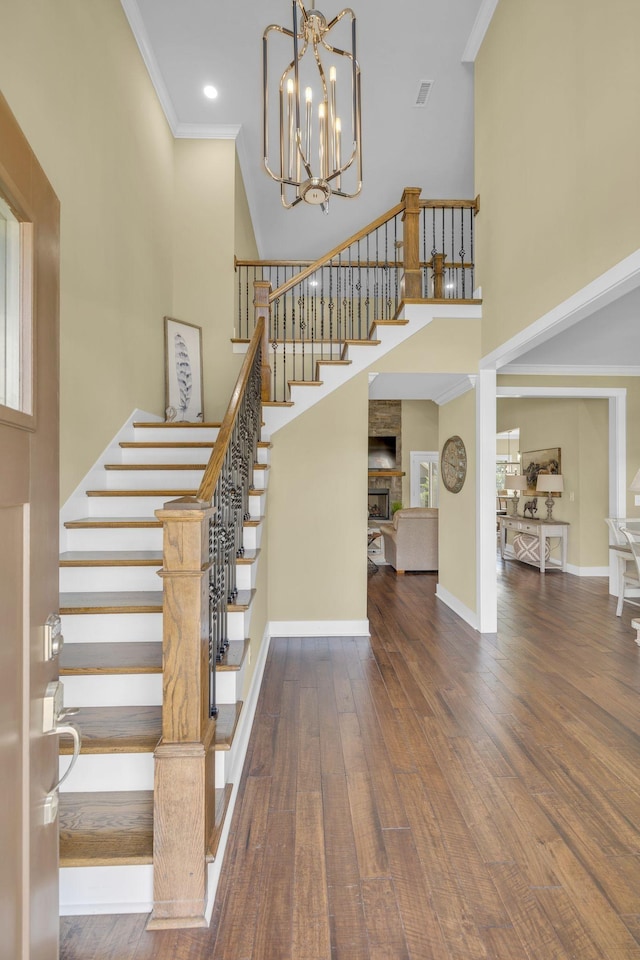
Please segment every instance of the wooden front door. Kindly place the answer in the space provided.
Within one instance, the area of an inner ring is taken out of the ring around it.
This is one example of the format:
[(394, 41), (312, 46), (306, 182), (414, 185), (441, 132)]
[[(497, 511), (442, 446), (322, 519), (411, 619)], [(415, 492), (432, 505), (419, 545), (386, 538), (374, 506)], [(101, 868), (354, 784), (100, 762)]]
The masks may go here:
[(58, 679), (57, 659), (45, 657), (42, 625), (58, 608), (58, 518), (59, 202), (5, 101), (0, 95), (0, 682), (4, 690), (0, 703), (0, 773), (2, 780), (0, 830), (0, 955), (21, 960), (55, 960), (58, 953), (58, 819), (46, 824), (45, 800), (58, 778), (58, 736), (43, 734), (43, 700), (48, 682)]

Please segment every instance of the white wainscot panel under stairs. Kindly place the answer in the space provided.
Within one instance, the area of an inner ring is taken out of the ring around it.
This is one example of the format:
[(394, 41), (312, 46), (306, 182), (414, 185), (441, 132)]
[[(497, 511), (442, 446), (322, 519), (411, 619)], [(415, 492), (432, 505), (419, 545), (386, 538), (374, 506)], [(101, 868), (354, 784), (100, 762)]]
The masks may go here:
[[(61, 914), (144, 912), (151, 910), (153, 885), (152, 842), (153, 753), (161, 732), (162, 674), (162, 582), (157, 573), (162, 565), (162, 529), (153, 512), (184, 491), (196, 492), (219, 429), (213, 425), (168, 425), (136, 410), (61, 511), (60, 604), (65, 642), (60, 662), (66, 708), (79, 708), (67, 721), (78, 725), (83, 739), (81, 756), (61, 788)], [(245, 524), (244, 555), (237, 564), (238, 599), (227, 615), (230, 646), (223, 665), (216, 671), (216, 697), (219, 708), (216, 736), (216, 784), (221, 786), (239, 778), (252, 717), (243, 707), (242, 698), (248, 655), (252, 592), (255, 585), (266, 493), (258, 492), (250, 497), (251, 520)], [(260, 444), (253, 482), (258, 491), (267, 490), (269, 443)], [(60, 774), (65, 773), (70, 763), (71, 739), (61, 738)], [(254, 707), (262, 671), (255, 669), (251, 698)], [(217, 882), (219, 863), (209, 870)]]

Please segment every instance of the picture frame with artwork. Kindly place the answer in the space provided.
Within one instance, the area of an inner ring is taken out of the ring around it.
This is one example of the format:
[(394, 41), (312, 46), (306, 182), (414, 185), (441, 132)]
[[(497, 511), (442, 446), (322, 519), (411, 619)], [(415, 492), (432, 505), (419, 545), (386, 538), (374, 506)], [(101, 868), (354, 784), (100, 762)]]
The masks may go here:
[[(561, 474), (561, 448), (547, 448), (539, 450), (524, 452), (521, 456), (521, 472), (527, 479), (527, 489), (520, 495), (532, 497), (541, 495), (536, 490), (537, 477), (539, 473), (556, 474)], [(557, 497), (561, 496), (561, 492), (554, 492), (550, 494), (545, 493), (545, 497), (550, 496)]]
[(202, 328), (196, 325), (165, 316), (164, 320), (165, 342), (165, 421), (188, 422), (202, 422), (204, 417), (202, 348)]

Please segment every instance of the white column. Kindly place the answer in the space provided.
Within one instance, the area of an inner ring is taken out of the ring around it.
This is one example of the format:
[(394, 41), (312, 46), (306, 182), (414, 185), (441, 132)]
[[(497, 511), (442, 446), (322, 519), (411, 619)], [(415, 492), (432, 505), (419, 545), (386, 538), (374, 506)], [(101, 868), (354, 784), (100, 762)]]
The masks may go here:
[(496, 531), (496, 369), (480, 370), (476, 385), (476, 481), (477, 503), (476, 526), (476, 569), (478, 630), (482, 633), (494, 633), (497, 629)]

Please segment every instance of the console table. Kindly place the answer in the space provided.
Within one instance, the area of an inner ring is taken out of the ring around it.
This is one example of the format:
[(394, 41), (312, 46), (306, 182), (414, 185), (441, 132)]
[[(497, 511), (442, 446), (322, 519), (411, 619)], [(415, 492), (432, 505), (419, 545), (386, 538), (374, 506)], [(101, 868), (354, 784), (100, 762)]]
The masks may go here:
[[(510, 516), (497, 516), (500, 530), (500, 547), (502, 559), (518, 559), (507, 539), (508, 532), (527, 534), (538, 539), (539, 550), (537, 560), (527, 559), (522, 561), (539, 567), (541, 574), (550, 569), (566, 570), (568, 537), (568, 522), (553, 521)], [(545, 559), (546, 541), (555, 537), (561, 541), (561, 559)]]

